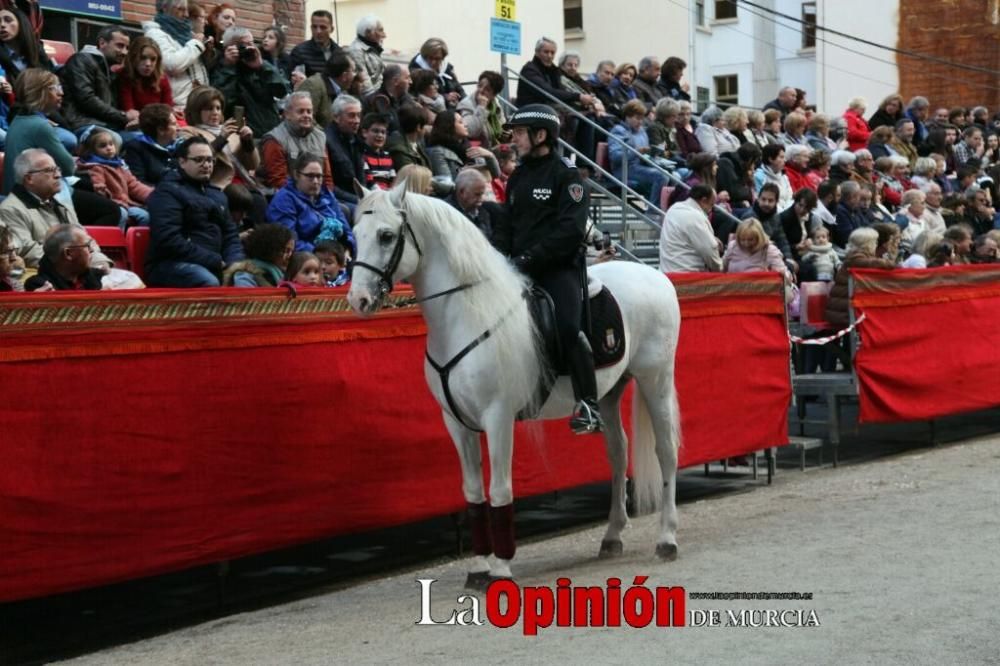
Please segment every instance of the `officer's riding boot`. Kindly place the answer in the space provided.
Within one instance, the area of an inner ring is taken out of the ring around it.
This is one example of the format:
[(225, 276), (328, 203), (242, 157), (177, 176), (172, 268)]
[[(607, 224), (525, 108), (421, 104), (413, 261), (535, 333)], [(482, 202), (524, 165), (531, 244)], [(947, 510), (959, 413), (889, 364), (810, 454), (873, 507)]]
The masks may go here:
[(581, 331), (577, 344), (573, 346), (567, 355), (571, 380), (575, 398), (578, 402), (570, 419), (571, 430), (576, 434), (587, 434), (602, 431), (603, 423), (598, 409), (596, 380), (593, 357), (588, 340)]

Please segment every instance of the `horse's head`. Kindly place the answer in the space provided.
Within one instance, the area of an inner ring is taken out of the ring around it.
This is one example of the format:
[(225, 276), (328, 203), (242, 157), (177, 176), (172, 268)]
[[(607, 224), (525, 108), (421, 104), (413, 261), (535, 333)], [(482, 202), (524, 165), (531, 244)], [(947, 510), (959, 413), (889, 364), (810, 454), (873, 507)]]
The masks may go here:
[(356, 211), (354, 233), (357, 246), (357, 255), (353, 264), (352, 278), (348, 298), (350, 305), (357, 314), (364, 316), (377, 312), (396, 281), (410, 277), (416, 270), (419, 264), (421, 249), (407, 219), (405, 183), (401, 183), (388, 192), (367, 191), (361, 200)]

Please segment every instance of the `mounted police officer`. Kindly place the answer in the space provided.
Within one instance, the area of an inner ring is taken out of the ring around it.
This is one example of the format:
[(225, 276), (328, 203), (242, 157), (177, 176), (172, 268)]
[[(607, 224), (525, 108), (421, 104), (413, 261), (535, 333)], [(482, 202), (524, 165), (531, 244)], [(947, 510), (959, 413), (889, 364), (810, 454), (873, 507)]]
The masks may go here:
[(586, 189), (576, 169), (567, 165), (556, 152), (560, 126), (559, 117), (551, 107), (541, 104), (530, 104), (522, 107), (511, 116), (505, 128), (513, 131), (513, 143), (522, 162), (509, 178), (505, 213), (495, 226), (492, 241), (498, 250), (511, 258), (514, 265), (550, 295), (554, 303), (557, 332), (569, 370), (577, 406), (570, 420), (570, 428), (578, 434), (600, 431), (603, 426), (597, 404), (597, 391), (593, 357), (587, 340), (581, 331), (586, 290), (584, 245), (589, 201)]

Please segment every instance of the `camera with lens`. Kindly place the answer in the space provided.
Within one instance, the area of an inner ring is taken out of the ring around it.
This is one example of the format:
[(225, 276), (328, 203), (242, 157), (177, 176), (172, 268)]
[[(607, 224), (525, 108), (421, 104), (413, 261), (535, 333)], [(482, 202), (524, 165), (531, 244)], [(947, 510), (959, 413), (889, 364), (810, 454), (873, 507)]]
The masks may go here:
[(239, 55), (238, 56), (241, 61), (248, 63), (255, 62), (256, 58), (255, 48), (242, 44), (237, 45)]

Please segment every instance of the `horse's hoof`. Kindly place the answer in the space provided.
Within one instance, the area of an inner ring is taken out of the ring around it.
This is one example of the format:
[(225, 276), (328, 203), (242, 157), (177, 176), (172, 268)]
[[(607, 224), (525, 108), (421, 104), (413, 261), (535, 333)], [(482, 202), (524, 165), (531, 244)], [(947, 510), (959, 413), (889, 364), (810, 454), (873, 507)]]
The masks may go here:
[(599, 555), (599, 559), (608, 559), (618, 557), (623, 554), (623, 542), (617, 539), (615, 540), (602, 540)]
[(485, 591), (490, 583), (492, 581), (488, 571), (482, 571), (480, 572), (469, 572), (465, 584), (465, 588), (468, 589), (478, 591)]
[(481, 572), (472, 572), (468, 573), (465, 588), (481, 592), (486, 592), (491, 584), (497, 581), (504, 580), (512, 580), (511, 576), (493, 576), (486, 570)]
[(656, 554), (662, 561), (672, 561), (676, 560), (678, 553), (678, 549), (676, 544), (666, 543), (659, 543), (656, 547)]

